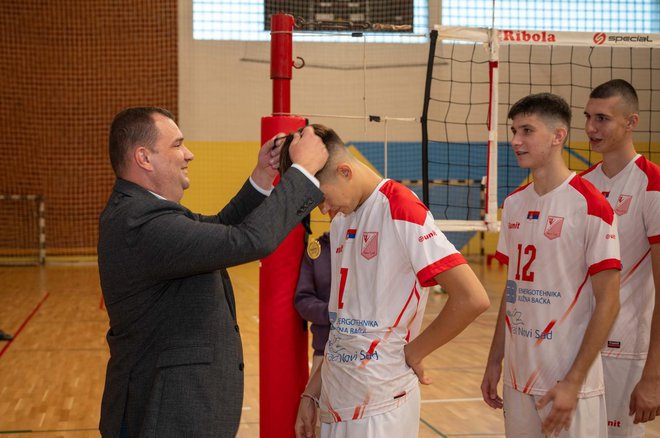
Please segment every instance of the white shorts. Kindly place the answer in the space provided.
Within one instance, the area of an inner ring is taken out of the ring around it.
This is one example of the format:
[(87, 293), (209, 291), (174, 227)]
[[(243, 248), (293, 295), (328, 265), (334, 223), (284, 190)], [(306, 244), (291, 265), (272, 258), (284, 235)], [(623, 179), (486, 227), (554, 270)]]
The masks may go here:
[(634, 416), (629, 416), (630, 396), (635, 386), (640, 380), (645, 363), (645, 359), (624, 359), (602, 356), (605, 385), (605, 395), (607, 407), (607, 420), (609, 436), (624, 437), (644, 437), (645, 427), (643, 423), (633, 424)]
[(418, 437), (419, 431), (420, 407), (420, 391), (418, 385), (406, 395), (406, 402), (395, 409), (382, 414), (372, 416), (361, 419), (330, 423), (321, 423), (321, 438), (353, 438), (357, 437), (364, 438), (413, 438)]
[[(543, 396), (525, 394), (504, 384), (504, 409), (505, 429), (507, 438), (543, 438), (547, 436), (541, 432), (542, 422), (552, 409), (552, 403), (547, 404), (542, 410), (537, 410), (536, 404)], [(561, 432), (558, 437), (565, 438), (607, 438), (606, 411), (604, 394), (592, 397), (579, 399), (569, 429)]]

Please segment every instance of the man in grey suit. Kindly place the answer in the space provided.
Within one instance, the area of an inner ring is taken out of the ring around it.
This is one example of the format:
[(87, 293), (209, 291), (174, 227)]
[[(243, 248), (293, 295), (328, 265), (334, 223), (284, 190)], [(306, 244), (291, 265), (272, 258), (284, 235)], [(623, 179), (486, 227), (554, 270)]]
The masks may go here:
[(194, 155), (184, 144), (182, 134), (169, 112), (159, 108), (127, 108), (115, 117), (110, 130), (109, 153), (112, 166), (117, 177), (112, 193), (100, 218), (98, 257), (101, 285), (110, 321), (107, 337), (110, 353), (101, 410), (100, 430), (104, 437), (232, 437), (236, 435), (241, 413), (243, 393), (243, 359), (232, 288), (226, 268), (261, 258), (272, 252), (286, 236), (324, 197), (313, 175), (323, 167), (327, 159), (326, 148), (310, 127), (295, 137), (291, 154), (296, 166), (284, 175), (276, 188), (271, 187), (277, 170), (281, 145), (274, 138), (261, 147), (254, 171), (235, 197), (217, 215), (205, 216), (191, 212), (179, 203), (188, 184), (187, 168)]

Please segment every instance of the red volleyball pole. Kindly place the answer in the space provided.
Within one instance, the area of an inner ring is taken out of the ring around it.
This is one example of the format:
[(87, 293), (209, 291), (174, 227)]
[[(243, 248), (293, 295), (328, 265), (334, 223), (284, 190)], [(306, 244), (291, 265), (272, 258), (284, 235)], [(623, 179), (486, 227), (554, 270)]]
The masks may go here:
[[(299, 224), (287, 237), (274, 253), (262, 260), (259, 273), (260, 409), (260, 438), (276, 438), (293, 437), (295, 420), (300, 397), (308, 379), (308, 340), (305, 325), (293, 306), (295, 292), (304, 246), (304, 228)], [(305, 118), (287, 115), (290, 111), (290, 83), (292, 75), (292, 45), (293, 17), (284, 13), (271, 16), (271, 78), (273, 82), (273, 115), (261, 119), (261, 138), (262, 144), (278, 133), (288, 133), (306, 125)]]

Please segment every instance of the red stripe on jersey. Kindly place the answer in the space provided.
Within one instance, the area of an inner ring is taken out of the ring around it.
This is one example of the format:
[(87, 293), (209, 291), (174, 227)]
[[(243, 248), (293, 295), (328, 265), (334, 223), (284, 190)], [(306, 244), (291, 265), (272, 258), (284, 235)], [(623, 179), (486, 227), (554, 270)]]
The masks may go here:
[[(507, 197), (507, 198), (512, 196), (517, 193), (527, 188), (531, 183), (531, 182), (519, 187), (510, 193)], [(503, 208), (504, 201), (500, 207), (501, 208)], [(506, 202), (506, 197), (505, 200)]]
[(545, 334), (546, 336), (552, 329), (556, 322), (556, 320), (552, 320), (547, 326), (544, 330), (542, 334), (537, 340), (535, 344), (535, 346), (539, 346), (545, 338)]
[(414, 296), (418, 297), (419, 299), (419, 294), (418, 294), (416, 289), (416, 285), (414, 285), (408, 298), (406, 302), (392, 327), (390, 327), (390, 330), (395, 327), (397, 327), (405, 311), (413, 297)]
[(650, 253), (651, 249), (647, 250), (647, 251), (640, 259), (630, 270), (626, 275), (625, 277), (621, 279), (621, 287), (628, 280), (640, 265), (643, 261)]
[(333, 417), (336, 423), (337, 422), (341, 422), (342, 420), (340, 415), (330, 406), (328, 406), (328, 410), (329, 412)]
[(578, 176), (576, 176), (568, 183), (585, 198), (587, 205), (587, 214), (601, 218), (604, 221), (609, 225), (613, 224), (614, 213), (611, 206), (601, 193), (588, 181)]
[(360, 419), (362, 416), (364, 410), (364, 406), (363, 405), (359, 405), (355, 407), (354, 413), (352, 419), (355, 420)]
[(505, 322), (510, 334), (512, 335), (512, 330), (510, 321), (508, 315), (505, 315)]
[(595, 264), (590, 266), (588, 272), (589, 275), (593, 275), (604, 270), (611, 269), (621, 270), (621, 264), (620, 260), (616, 259), (605, 259)]
[(657, 236), (652, 236), (648, 237), (649, 243), (652, 244), (660, 243), (660, 235), (655, 235)]
[(505, 265), (507, 265), (509, 264), (509, 260), (508, 256), (498, 251), (497, 250), (494, 256), (499, 262)]
[(530, 376), (523, 390), (523, 393), (527, 394), (528, 393), (532, 390), (534, 385), (538, 379), (538, 378), (540, 374), (540, 370), (537, 368)]
[(512, 365), (509, 365), (509, 371), (511, 379), (511, 383), (512, 383), (514, 389), (518, 390), (517, 383), (517, 382), (514, 369)]
[[(369, 349), (367, 353), (367, 357), (361, 361), (360, 369), (366, 366), (370, 360), (376, 348), (380, 341), (380, 339), (372, 341), (372, 342)], [(391, 327), (389, 331), (388, 332), (388, 336), (391, 331)]]
[(643, 173), (647, 176), (648, 182), (646, 190), (649, 191), (660, 191), (660, 167), (654, 163), (645, 158), (647, 157), (641, 156), (634, 163), (641, 169)]
[(463, 256), (459, 253), (455, 253), (447, 256), (422, 269), (417, 273), (417, 277), (420, 283), (423, 287), (429, 287), (437, 284), (434, 278), (437, 275), (456, 266), (467, 263)]
[(598, 165), (602, 163), (602, 161), (600, 161), (586, 170), (580, 173), (580, 174), (578, 175), (583, 176), (593, 171), (594, 170), (598, 167)]
[(401, 184), (390, 180), (381, 185), (380, 192), (384, 194), (389, 201), (391, 215), (393, 220), (401, 220), (421, 225), (425, 223), (428, 211), (426, 207), (413, 192)]
[(578, 289), (576, 293), (576, 295), (566, 311), (562, 318), (560, 322), (563, 322), (568, 316), (574, 307), (581, 293), (582, 289), (586, 283), (589, 278), (589, 274), (588, 272), (582, 283)]

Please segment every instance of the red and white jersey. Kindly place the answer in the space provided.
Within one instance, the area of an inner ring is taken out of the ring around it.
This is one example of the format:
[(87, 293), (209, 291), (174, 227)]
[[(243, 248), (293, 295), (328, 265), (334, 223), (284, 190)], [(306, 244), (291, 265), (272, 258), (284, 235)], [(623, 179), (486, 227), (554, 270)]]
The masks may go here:
[(603, 351), (603, 355), (615, 357), (642, 359), (646, 358), (649, 346), (652, 317), (655, 299), (655, 290), (652, 273), (651, 244), (660, 243), (660, 167), (638, 154), (625, 168), (611, 179), (602, 171), (602, 163), (597, 164), (582, 174), (583, 178), (593, 183), (596, 188), (603, 193), (616, 213), (622, 264), (620, 297), (621, 305), (619, 314)]
[[(525, 394), (543, 395), (565, 376), (575, 360), (593, 311), (594, 301), (590, 276), (606, 269), (620, 269), (618, 237), (612, 209), (605, 199), (592, 185), (573, 173), (559, 186), (542, 196), (537, 195), (533, 182), (514, 192), (505, 199), (502, 214), (502, 223), (496, 256), (499, 261), (508, 265), (506, 292), (506, 334), (504, 368), (504, 383)], [(602, 363), (600, 359), (595, 360), (579, 393), (580, 398), (604, 393)]]
[(419, 333), (427, 297), (427, 286), (435, 285), (434, 275), (467, 262), (436, 226), (432, 215), (414, 193), (399, 183), (384, 179), (365, 202), (355, 211), (348, 215), (338, 214), (332, 221), (330, 235), (332, 262), (332, 281), (329, 309), (331, 327), (322, 368), (321, 419), (324, 423), (359, 419), (396, 409), (403, 396), (418, 385), (417, 377), (405, 361), (404, 346)]

